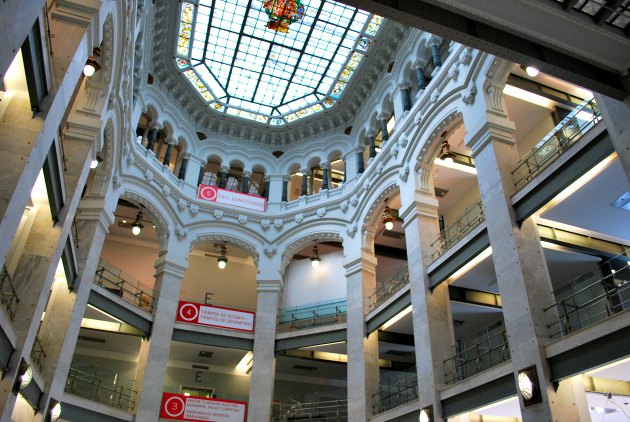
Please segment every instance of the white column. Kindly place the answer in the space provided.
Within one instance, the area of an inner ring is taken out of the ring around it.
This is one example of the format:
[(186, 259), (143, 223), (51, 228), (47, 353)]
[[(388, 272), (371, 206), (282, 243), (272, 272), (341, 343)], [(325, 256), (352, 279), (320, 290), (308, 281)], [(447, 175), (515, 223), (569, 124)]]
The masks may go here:
[(344, 251), (347, 257), (344, 266), (346, 270), (347, 296), (347, 354), (348, 358), (347, 369), (348, 413), (349, 421), (365, 422), (372, 414), (373, 408), (373, 396), (378, 390), (378, 385), (380, 378), (378, 363), (378, 334), (376, 330), (368, 336), (366, 331), (365, 316), (369, 307), (368, 298), (375, 291), (376, 281), (376, 268), (377, 262), (373, 250), (373, 234), (368, 233), (368, 248), (360, 247), (360, 236), (344, 241)]

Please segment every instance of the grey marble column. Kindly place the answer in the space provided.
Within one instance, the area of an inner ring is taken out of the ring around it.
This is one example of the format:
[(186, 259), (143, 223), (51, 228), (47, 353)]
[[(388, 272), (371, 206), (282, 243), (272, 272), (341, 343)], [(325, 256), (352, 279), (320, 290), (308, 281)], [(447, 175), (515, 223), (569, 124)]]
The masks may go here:
[(435, 67), (441, 67), (442, 64), (439, 52), (439, 47), (437, 44), (433, 43), (430, 47), (431, 49), (433, 61)]
[(181, 284), (187, 265), (186, 260), (182, 258), (173, 259), (168, 257), (166, 252), (162, 252), (155, 266), (156, 270), (156, 282), (154, 292), (154, 311), (152, 329), (149, 339), (142, 342), (139, 354), (136, 381), (138, 396), (136, 421), (154, 421), (158, 420), (161, 404), (164, 382), (171, 345), (173, 332), (178, 304)]
[(248, 409), (248, 421), (271, 421), (271, 409), (273, 397), (275, 374), (275, 342), (278, 310), (280, 294), (282, 284), (281, 280), (265, 280), (258, 278), (256, 317), (254, 339), (253, 362), (251, 376)]
[(169, 166), (171, 157), (173, 148), (177, 141), (176, 139), (171, 137), (166, 140), (167, 146), (163, 162), (163, 165)]
[(185, 153), (183, 157), (181, 162), (178, 174), (178, 178), (182, 180), (186, 180), (187, 166), (188, 168), (189, 157), (190, 157), (188, 153)]
[(357, 173), (358, 175), (362, 174), (365, 170), (365, 166), (363, 158), (363, 152), (360, 148), (359, 150), (356, 154), (357, 162)]
[(321, 166), (323, 174), (322, 186), (322, 190), (328, 190), (329, 188), (329, 181), (330, 165), (329, 163), (325, 163), (321, 165)]
[(288, 184), (289, 178), (285, 176), (282, 181), (282, 196), (281, 201), (283, 202), (287, 202), (288, 200)]
[(302, 196), (304, 196), (308, 195), (308, 171), (307, 169), (303, 169), (299, 172), (302, 173), (301, 197)]
[[(373, 396), (377, 391), (380, 377), (378, 363), (378, 331), (366, 335), (365, 315), (369, 308), (368, 297), (374, 292), (376, 284), (376, 259), (373, 253), (361, 248), (360, 257), (351, 251), (347, 251), (349, 257), (344, 265), (346, 271), (347, 297), (347, 353), (348, 357), (347, 370), (348, 410), (349, 421), (363, 422), (368, 420), (368, 417), (372, 415), (373, 403)], [(360, 248), (360, 244), (355, 246)]]
[(264, 196), (267, 200), (269, 200), (271, 187), (271, 177), (269, 176), (265, 176), (263, 180), (264, 180), (265, 185), (265, 189)]
[(601, 111), (604, 122), (608, 130), (609, 135), (629, 182), (630, 182), (630, 97), (622, 102), (599, 94), (595, 94), (595, 99)]
[(221, 166), (220, 168), (219, 181), (219, 187), (222, 188), (226, 188), (227, 182), (227, 173), (229, 170), (229, 166)]
[(148, 134), (147, 137), (147, 142), (146, 149), (147, 149), (153, 152), (155, 143), (159, 130), (163, 129), (162, 128), (162, 126), (159, 122), (155, 122), (150, 125), (150, 129)]
[(376, 157), (375, 138), (376, 137), (372, 134), (368, 134), (369, 148), (369, 158), (372, 158)]
[(426, 82), (424, 74), (424, 71), (422, 67), (419, 66), (415, 68), (416, 76), (418, 83), (418, 87), (419, 91), (422, 91), (426, 89)]
[(412, 105), (411, 100), (410, 88), (402, 88), (400, 91), (401, 98), (403, 109), (403, 111), (408, 111), (410, 110)]
[(380, 121), (382, 136), (382, 141), (385, 142), (389, 140), (390, 135), (388, 131), (388, 127), (387, 126), (389, 119), (391, 116), (385, 113), (380, 113), (378, 117)]
[(241, 186), (241, 192), (244, 193), (249, 193), (249, 183), (252, 172), (250, 171), (243, 171)]

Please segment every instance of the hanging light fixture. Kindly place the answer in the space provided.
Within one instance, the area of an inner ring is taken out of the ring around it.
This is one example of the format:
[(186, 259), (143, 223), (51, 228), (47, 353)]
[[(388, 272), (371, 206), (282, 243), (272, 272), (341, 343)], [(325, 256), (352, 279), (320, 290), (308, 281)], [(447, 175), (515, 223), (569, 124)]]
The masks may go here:
[(441, 136), (442, 140), (441, 151), (439, 158), (447, 164), (452, 164), (454, 161), (455, 155), (450, 149), (450, 145), (446, 139), (447, 131), (443, 132)]
[(221, 255), (217, 260), (219, 269), (225, 269), (227, 265), (228, 259), (226, 256), (226, 244), (224, 243), (221, 247)]
[(135, 220), (132, 224), (132, 234), (136, 236), (140, 235), (142, 230), (144, 227), (141, 223), (143, 217), (143, 213), (142, 208), (141, 208), (138, 213)]
[(84, 76), (91, 77), (96, 71), (100, 70), (101, 66), (98, 61), (98, 58), (100, 58), (100, 48), (96, 47), (93, 51), (93, 55), (89, 56), (83, 70)]
[(318, 252), (317, 240), (315, 240), (312, 252), (312, 255), (310, 259), (313, 268), (318, 268), (320, 264), (321, 260), (321, 259)]
[(535, 77), (538, 76), (539, 72), (539, 69), (535, 67), (530, 65), (531, 66), (521, 66), (521, 68), (525, 71), (527, 75), (531, 77)]
[(392, 211), (390, 207), (387, 205), (387, 200), (389, 199), (385, 199), (385, 203), (386, 205), (382, 216), (381, 221), (384, 225), (386, 230), (392, 230), (394, 226), (394, 221), (396, 221), (396, 218), (392, 215)]
[(263, 8), (269, 17), (267, 28), (278, 32), (287, 33), (289, 25), (303, 19), (304, 13), (304, 7), (301, 0), (265, 0), (263, 4)]

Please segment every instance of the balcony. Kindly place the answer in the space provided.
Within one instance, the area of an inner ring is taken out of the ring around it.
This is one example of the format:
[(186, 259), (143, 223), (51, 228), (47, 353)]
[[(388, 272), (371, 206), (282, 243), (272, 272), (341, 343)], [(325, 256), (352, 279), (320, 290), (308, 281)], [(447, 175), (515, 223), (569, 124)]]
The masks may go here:
[(462, 215), (452, 224), (440, 231), (439, 237), (431, 246), (433, 251), (432, 256), (433, 262), (441, 256), (460, 240), (478, 226), (485, 220), (484, 212), (482, 207), (481, 200), (466, 209)]
[(345, 322), (347, 314), (347, 301), (344, 299), (331, 301), (323, 302), (282, 309), (279, 311), (277, 327), (279, 331), (292, 331), (300, 329)]
[(374, 310), (401, 289), (409, 283), (409, 276), (408, 267), (406, 266), (399, 270), (391, 277), (383, 282), (377, 284), (376, 290), (369, 298), (370, 310)]
[(414, 400), (418, 399), (419, 395), (418, 390), (418, 376), (414, 369), (403, 372), (398, 379), (383, 385), (379, 385), (379, 389), (377, 393), (373, 395), (373, 414), (379, 414), (388, 411), (392, 409), (406, 404)]
[(592, 100), (587, 100), (578, 106), (547, 135), (524, 157), (520, 160), (512, 174), (514, 185), (518, 191), (522, 188), (543, 170), (546, 168), (578, 141), (592, 128), (601, 121), (601, 113), (596, 103)]
[(300, 421), (308, 422), (313, 421), (327, 421), (344, 422), (348, 420), (347, 400), (335, 400), (305, 403), (293, 400), (293, 402), (288, 404), (276, 403), (272, 406), (272, 413), (271, 422)]
[(3, 266), (2, 271), (0, 275), (0, 300), (10, 320), (14, 319), (19, 298), (16, 291), (6, 267)]
[(101, 259), (95, 274), (94, 283), (105, 288), (120, 297), (127, 302), (145, 311), (151, 313), (153, 309), (153, 290), (147, 286), (143, 285), (132, 277), (121, 270)]

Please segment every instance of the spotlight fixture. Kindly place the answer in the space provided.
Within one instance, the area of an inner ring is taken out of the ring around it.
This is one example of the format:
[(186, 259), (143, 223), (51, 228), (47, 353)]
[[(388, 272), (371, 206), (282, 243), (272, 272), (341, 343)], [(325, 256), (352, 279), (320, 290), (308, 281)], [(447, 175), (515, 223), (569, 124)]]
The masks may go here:
[(432, 405), (422, 408), (419, 415), (419, 422), (433, 422), (433, 409)]
[(100, 58), (100, 48), (96, 47), (98, 48), (94, 48), (92, 56), (89, 56), (83, 70), (84, 76), (91, 77), (96, 71), (100, 70), (101, 66), (98, 61), (98, 58)]
[(58, 421), (61, 415), (61, 404), (60, 402), (56, 400), (51, 398), (50, 402), (49, 407), (48, 421), (53, 422)]
[(97, 168), (97, 167), (101, 161), (102, 162), (103, 160), (98, 154), (95, 159), (91, 161), (90, 168), (93, 169)]
[(226, 256), (226, 247), (225, 242), (221, 247), (221, 255), (217, 260), (219, 269), (225, 269), (227, 265), (228, 259)]
[(450, 145), (446, 139), (447, 132), (446, 131), (441, 134), (442, 142), (441, 149), (441, 153), (439, 157), (439, 158), (447, 164), (451, 164), (454, 162), (455, 154), (451, 151), (450, 146)]
[(30, 383), (32, 379), (32, 369), (30, 365), (22, 358), (20, 364), (17, 375), (14, 382), (12, 390), (15, 394), (27, 387)]
[(521, 66), (521, 68), (525, 71), (527, 75), (531, 77), (535, 77), (538, 76), (539, 72), (539, 71), (536, 67), (532, 66)]
[(536, 368), (536, 366), (532, 366), (518, 371), (518, 388), (522, 397), (524, 406), (528, 406), (542, 401), (542, 395), (540, 389)]
[(132, 234), (136, 236), (140, 235), (142, 230), (144, 227), (141, 223), (143, 216), (143, 212), (141, 208), (136, 216), (136, 220), (132, 223)]
[(387, 200), (389, 199), (385, 199), (385, 204), (386, 204), (381, 220), (384, 225), (386, 230), (392, 230), (394, 226), (393, 222), (397, 219), (392, 215), (392, 211), (391, 209), (387, 204)]
[(319, 257), (318, 251), (317, 240), (315, 240), (313, 246), (312, 255), (310, 259), (313, 268), (318, 268), (320, 264), (321, 260), (320, 255)]

